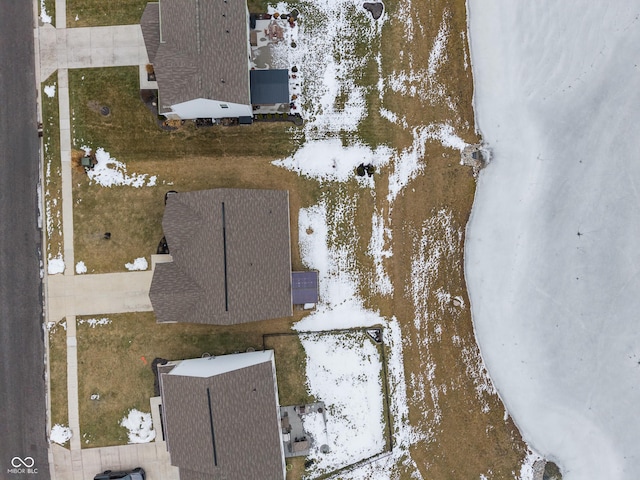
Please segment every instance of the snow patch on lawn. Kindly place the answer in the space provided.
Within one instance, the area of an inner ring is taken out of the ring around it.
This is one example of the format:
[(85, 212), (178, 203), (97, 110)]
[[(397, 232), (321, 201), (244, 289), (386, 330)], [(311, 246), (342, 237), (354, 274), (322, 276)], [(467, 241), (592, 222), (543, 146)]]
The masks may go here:
[(76, 274), (84, 274), (87, 272), (87, 268), (84, 262), (85, 261), (79, 261), (78, 263), (77, 261), (75, 268)]
[(60, 445), (64, 445), (70, 440), (72, 436), (72, 432), (70, 428), (66, 426), (58, 424), (55, 424), (51, 429), (49, 437), (50, 442), (56, 443)]
[[(367, 112), (366, 89), (356, 83), (356, 78), (365, 66), (370, 57), (370, 52), (363, 54), (357, 45), (374, 44), (379, 37), (386, 15), (372, 22), (371, 15), (362, 8), (361, 3), (353, 0), (319, 0), (305, 5), (304, 19), (292, 29), (285, 27), (285, 41), (272, 45), (274, 68), (287, 68), (291, 65), (297, 66), (296, 79), (301, 89), (299, 93), (300, 114), (305, 118), (304, 132), (307, 140), (325, 139), (327, 133), (354, 132)], [(280, 2), (277, 6), (269, 8), (269, 12), (288, 12), (296, 6)], [(292, 40), (297, 45), (291, 49)]]
[(427, 73), (432, 77), (435, 75), (439, 67), (447, 60), (446, 45), (449, 32), (449, 28), (446, 19), (447, 13), (445, 12), (439, 30), (429, 55)]
[(56, 86), (54, 83), (53, 85), (49, 85), (45, 86), (43, 90), (47, 97), (52, 98), (55, 96), (56, 90)]
[(56, 331), (58, 326), (62, 327), (66, 332), (66, 320), (60, 322), (50, 321), (46, 323), (46, 328), (47, 332), (52, 333), (52, 334), (57, 332)]
[(86, 324), (90, 326), (91, 328), (95, 328), (96, 326), (105, 325), (111, 324), (112, 322), (109, 318), (105, 317), (101, 318), (82, 319), (77, 321), (78, 325)]
[(59, 274), (64, 272), (65, 266), (62, 256), (59, 255), (55, 257), (48, 259), (48, 265), (47, 270), (49, 275)]
[[(97, 163), (93, 169), (88, 170), (87, 174), (92, 184), (94, 183), (106, 187), (122, 185), (126, 185), (138, 188), (145, 186), (155, 186), (157, 181), (157, 176), (153, 176), (149, 177), (149, 174), (128, 174), (126, 164), (111, 157), (101, 146), (95, 152)], [(85, 152), (91, 151), (90, 147), (82, 146)]]
[(135, 409), (131, 409), (128, 415), (121, 420), (120, 425), (128, 430), (129, 443), (132, 444), (147, 443), (152, 441), (156, 438), (156, 433), (153, 429), (151, 414), (142, 412)]
[[(381, 378), (382, 365), (379, 353), (374, 344), (361, 332), (349, 334), (311, 334), (301, 335), (300, 339), (307, 356), (306, 374), (310, 393), (325, 402), (327, 423), (325, 431), (324, 422), (318, 421), (304, 423), (315, 440), (309, 456), (317, 462), (313, 465), (313, 473), (328, 472), (348, 465), (381, 452), (385, 446), (384, 427), (383, 396)], [(322, 439), (327, 439), (331, 454), (324, 454), (320, 451)]]
[(339, 138), (331, 138), (307, 142), (290, 157), (274, 161), (273, 164), (290, 170), (307, 177), (323, 181), (333, 181), (344, 182), (355, 177), (362, 186), (373, 188), (376, 176), (370, 177), (356, 177), (356, 167), (361, 164), (372, 164), (379, 173), (381, 167), (391, 164), (391, 172), (389, 176), (389, 190), (388, 199), (391, 204), (404, 188), (421, 173), (425, 165), (424, 157), (427, 141), (437, 141), (446, 147), (462, 151), (466, 144), (455, 132), (454, 128), (447, 124), (434, 124), (418, 127), (412, 129), (413, 141), (411, 146), (401, 151), (396, 151), (386, 146), (379, 146), (375, 150), (360, 143), (344, 146)]
[(147, 270), (148, 268), (148, 263), (145, 257), (140, 257), (135, 259), (132, 263), (126, 263), (125, 266), (127, 270), (132, 271)]
[(375, 274), (372, 280), (372, 284), (373, 290), (383, 295), (391, 295), (393, 292), (393, 286), (391, 280), (384, 267), (384, 261), (392, 257), (393, 254), (390, 246), (386, 249), (386, 245), (390, 245), (391, 241), (392, 233), (390, 228), (385, 225), (385, 217), (374, 212), (372, 220), (372, 233), (367, 252), (373, 259), (375, 267)]
[(320, 140), (308, 141), (289, 158), (273, 161), (274, 165), (283, 167), (307, 177), (323, 180), (343, 182), (355, 177), (362, 184), (370, 187), (374, 186), (373, 177), (356, 177), (355, 171), (357, 166), (361, 164), (371, 164), (378, 168), (388, 163), (393, 152), (388, 147), (382, 146), (374, 150), (367, 146), (357, 142), (348, 146), (344, 146), (339, 138), (330, 138)]
[[(326, 202), (299, 210), (299, 235), (302, 261), (308, 267), (320, 271), (320, 301), (315, 311), (293, 326), (300, 332), (382, 325), (387, 354), (388, 383), (390, 393), (390, 409), (393, 420), (392, 433), (396, 447), (390, 455), (381, 457), (372, 463), (341, 473), (341, 477), (355, 479), (390, 478), (400, 462), (419, 479), (419, 472), (411, 457), (406, 454), (410, 445), (426, 436), (409, 425), (406, 381), (404, 372), (402, 336), (398, 320), (382, 318), (379, 313), (365, 308), (358, 294), (357, 277), (350, 260), (352, 253), (348, 247), (338, 245), (333, 238), (335, 223), (351, 217), (349, 201), (329, 214)], [(312, 421), (307, 426), (313, 433), (315, 438), (327, 438), (332, 452), (325, 457), (318, 453), (319, 464), (322, 468), (356, 462), (366, 454), (373, 455), (383, 450), (385, 440), (377, 433), (368, 431), (375, 426), (380, 429), (383, 421), (375, 417), (380, 414), (382, 395), (379, 384), (380, 360), (377, 350), (364, 334), (351, 338), (347, 335), (313, 335), (302, 333), (303, 343), (307, 357), (307, 372), (310, 388), (318, 399), (324, 401), (327, 409), (327, 427), (324, 431), (324, 422)], [(373, 258), (383, 258), (383, 243), (374, 241), (370, 247)], [(354, 430), (359, 418), (357, 412), (367, 412), (366, 417), (375, 425), (368, 425)], [(369, 358), (354, 360), (349, 356), (363, 354)], [(371, 372), (377, 369), (378, 373), (374, 381)], [(348, 371), (362, 380), (350, 378)], [(382, 223), (376, 220), (377, 228), (383, 228)], [(367, 378), (371, 383), (359, 384)], [(350, 412), (356, 412), (352, 421)], [(339, 413), (333, 417), (332, 409)], [(359, 366), (351, 371), (351, 365)], [(335, 445), (343, 446), (336, 450)]]
[[(380, 314), (365, 309), (358, 295), (357, 278), (351, 258), (350, 250), (346, 247), (330, 248), (331, 235), (327, 223), (327, 205), (323, 203), (301, 210), (299, 214), (299, 242), (302, 260), (307, 267), (319, 271), (320, 300), (315, 311), (296, 324), (294, 328), (301, 331), (335, 329), (374, 325), (382, 321)], [(330, 221), (339, 222), (342, 215), (351, 211), (347, 208), (333, 213)]]
[(44, 0), (40, 0), (40, 20), (44, 23), (52, 24), (52, 17), (48, 14), (46, 10), (45, 2)]

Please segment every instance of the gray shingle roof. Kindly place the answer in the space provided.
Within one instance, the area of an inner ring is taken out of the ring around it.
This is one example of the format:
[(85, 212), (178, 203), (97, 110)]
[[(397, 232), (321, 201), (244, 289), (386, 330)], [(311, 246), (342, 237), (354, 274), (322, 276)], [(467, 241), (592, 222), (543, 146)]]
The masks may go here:
[(168, 197), (162, 226), (174, 262), (156, 264), (150, 291), (150, 297), (158, 322), (186, 322), (228, 325), (288, 316), (292, 316), (291, 258), (288, 192), (272, 190), (215, 189), (202, 191), (177, 193)]
[[(249, 28), (246, 1), (242, 0), (160, 0), (159, 5), (159, 44), (153, 59), (162, 111), (166, 107), (199, 98), (211, 99), (242, 104), (250, 104), (249, 77)], [(147, 33), (143, 25), (143, 32), (149, 54), (153, 52), (153, 36)], [(146, 20), (147, 25), (153, 24), (150, 12)]]
[(150, 63), (154, 63), (155, 56), (160, 42), (159, 17), (159, 5), (156, 1), (155, 3), (147, 3), (140, 22), (143, 36)]
[(181, 479), (210, 479), (241, 480), (262, 478), (272, 480), (283, 478), (284, 459), (281, 440), (274, 366), (272, 352), (256, 352), (252, 355), (265, 355), (264, 361), (250, 366), (207, 377), (179, 375), (174, 373), (161, 375), (161, 391), (166, 439), (172, 465), (179, 466)]

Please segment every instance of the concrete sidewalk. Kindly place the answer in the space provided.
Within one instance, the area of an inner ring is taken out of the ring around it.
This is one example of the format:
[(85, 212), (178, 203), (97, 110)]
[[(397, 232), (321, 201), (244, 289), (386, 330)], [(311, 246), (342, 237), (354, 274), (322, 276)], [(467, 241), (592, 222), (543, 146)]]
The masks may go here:
[[(63, 245), (65, 268), (64, 275), (45, 275), (45, 300), (47, 321), (57, 322), (66, 318), (68, 425), (72, 431), (69, 449), (52, 443), (50, 453), (51, 475), (53, 479), (82, 480), (93, 478), (96, 473), (109, 469), (120, 470), (141, 466), (148, 472), (149, 478), (175, 480), (179, 478), (178, 469), (171, 466), (165, 443), (159, 439), (151, 443), (102, 448), (83, 449), (79, 412), (77, 356), (76, 315), (93, 315), (152, 310), (148, 294), (153, 273), (150, 271), (93, 275), (75, 275), (72, 178), (71, 171), (71, 121), (69, 101), (68, 68), (79, 68), (123, 66), (138, 66), (143, 70), (148, 61), (140, 26), (136, 25), (66, 29), (66, 0), (56, 0), (56, 28), (46, 24), (35, 28), (36, 75), (41, 83), (58, 70), (58, 88), (62, 190), (62, 205)], [(51, 414), (48, 410), (47, 415), (50, 424)], [(34, 12), (39, 11), (34, 1)]]

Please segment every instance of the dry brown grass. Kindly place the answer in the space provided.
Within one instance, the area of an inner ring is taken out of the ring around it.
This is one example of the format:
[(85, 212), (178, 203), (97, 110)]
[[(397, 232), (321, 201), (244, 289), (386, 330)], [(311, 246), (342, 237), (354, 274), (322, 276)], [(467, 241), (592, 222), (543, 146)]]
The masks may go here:
[(265, 339), (265, 348), (275, 350), (275, 359), (277, 371), (278, 392), (280, 405), (293, 405), (310, 403), (316, 400), (309, 393), (307, 388), (306, 369), (306, 354), (297, 334), (286, 335), (270, 336)]
[(59, 323), (49, 331), (49, 358), (48, 356), (49, 368), (50, 400), (51, 408), (51, 422), (52, 426), (58, 424), (68, 426), (67, 376), (67, 351), (66, 342), (67, 338), (65, 329)]
[[(264, 333), (288, 331), (292, 322), (302, 319), (303, 312), (297, 312), (294, 318), (277, 319), (230, 327), (188, 324), (157, 324), (153, 312), (110, 315), (111, 324), (90, 327), (88, 323), (79, 323), (90, 317), (77, 317), (80, 426), (83, 447), (109, 446), (127, 443), (127, 431), (118, 424), (132, 407), (147, 413), (150, 409), (149, 398), (154, 396), (154, 377), (150, 367), (155, 357), (176, 360), (199, 357), (204, 353), (219, 355), (243, 351), (249, 348), (262, 349)], [(286, 364), (280, 362), (278, 368), (285, 378), (289, 377)], [(100, 400), (90, 400), (92, 394), (100, 394)], [(286, 348), (296, 348), (293, 344)], [(299, 367), (294, 363), (293, 368)]]
[[(153, 255), (163, 234), (161, 223), (164, 210), (164, 195), (168, 190), (187, 191), (220, 187), (260, 188), (289, 190), (290, 197), (292, 260), (294, 268), (302, 268), (297, 243), (297, 213), (300, 208), (314, 203), (319, 189), (317, 183), (302, 178), (293, 173), (271, 165), (271, 159), (262, 157), (238, 157), (233, 161), (212, 157), (191, 157), (183, 158), (142, 161), (136, 162), (136, 171), (158, 174), (158, 186), (137, 188), (125, 186), (107, 188), (89, 184), (88, 178), (84, 172), (74, 171), (74, 231), (75, 256), (77, 260), (83, 260), (92, 274), (124, 270), (124, 264), (138, 257)], [(103, 235), (106, 231), (112, 233), (111, 240), (104, 240)]]
[[(424, 172), (411, 182), (394, 204), (391, 219), (393, 235), (393, 261), (387, 264), (394, 287), (393, 299), (374, 298), (373, 304), (385, 315), (396, 315), (403, 330), (405, 371), (407, 377), (424, 378), (427, 362), (435, 365), (434, 379), (424, 387), (439, 389), (439, 396), (435, 402), (427, 392), (409, 390), (410, 423), (424, 430), (433, 429), (427, 439), (412, 445), (411, 454), (425, 479), (457, 479), (476, 478), (491, 471), (491, 478), (513, 478), (513, 472), (517, 471), (527, 449), (511, 419), (504, 420), (504, 407), (497, 395), (477, 392), (474, 377), (480, 370), (469, 367), (480, 358), (469, 309), (463, 267), (463, 237), (457, 241), (449, 253), (440, 257), (436, 276), (430, 280), (427, 303), (430, 314), (425, 333), (417, 331), (414, 324), (416, 313), (409, 293), (411, 286), (411, 263), (418, 250), (415, 242), (420, 236), (426, 223), (442, 210), (451, 214), (453, 230), (463, 232), (471, 210), (476, 184), (470, 169), (459, 166), (459, 154), (431, 141), (426, 148)], [(442, 64), (435, 80), (445, 87), (445, 96), (451, 97), (456, 108), (453, 112), (444, 101), (431, 101), (391, 92), (385, 95), (384, 104), (393, 105), (393, 111), (402, 113), (410, 126), (449, 121), (466, 142), (475, 144), (479, 139), (474, 130), (472, 102), (473, 87), (470, 68), (464, 68), (465, 53), (469, 59), (468, 47), (459, 32), (466, 32), (465, 1), (437, 1), (414, 3), (410, 11), (394, 12), (395, 5), (386, 4), (393, 19), (385, 26), (383, 49), (383, 72), (414, 70), (427, 66), (429, 52), (444, 16), (449, 26), (447, 50), (448, 60)], [(442, 308), (435, 294), (438, 289), (464, 297), (467, 309)], [(373, 118), (371, 128), (380, 130), (382, 136), (396, 135), (395, 146), (407, 146), (407, 133), (386, 129), (386, 120)], [(421, 24), (425, 30), (414, 29), (414, 39), (410, 42), (405, 38), (403, 15), (412, 15), (414, 25)], [(379, 184), (378, 209), (384, 211), (389, 208), (384, 198), (385, 186)], [(435, 241), (446, 236), (444, 229), (436, 226), (429, 231)], [(436, 411), (440, 412), (441, 420), (435, 419)]]
[[(208, 157), (216, 159), (259, 156), (272, 158), (288, 156), (301, 142), (295, 138), (297, 130), (292, 128), (290, 123), (259, 123), (249, 126), (195, 128), (194, 122), (186, 122), (183, 127), (175, 131), (164, 131), (158, 127), (157, 119), (141, 100), (137, 67), (96, 68), (69, 70), (70, 105), (72, 117), (72, 145), (78, 149), (85, 144), (94, 149), (102, 146), (117, 159), (126, 162), (130, 170), (139, 170), (135, 162), (151, 160), (172, 160), (177, 158)], [(107, 117), (100, 114), (100, 106), (109, 106), (110, 113)]]
[(286, 480), (297, 480), (301, 479), (304, 473), (305, 469), (304, 465), (305, 457), (295, 457), (286, 459), (287, 469)]

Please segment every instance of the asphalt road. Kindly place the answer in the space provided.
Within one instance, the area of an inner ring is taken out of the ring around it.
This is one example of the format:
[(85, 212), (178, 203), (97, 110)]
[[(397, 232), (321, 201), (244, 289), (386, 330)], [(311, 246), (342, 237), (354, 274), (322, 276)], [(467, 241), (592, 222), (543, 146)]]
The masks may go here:
[(38, 206), (37, 191), (39, 168), (39, 140), (37, 134), (35, 72), (34, 68), (33, 19), (32, 2), (23, 0), (0, 0), (0, 478), (13, 479), (24, 478), (39, 479), (50, 478), (47, 452), (45, 382), (42, 291), (40, 264), (41, 231), (38, 227)]

